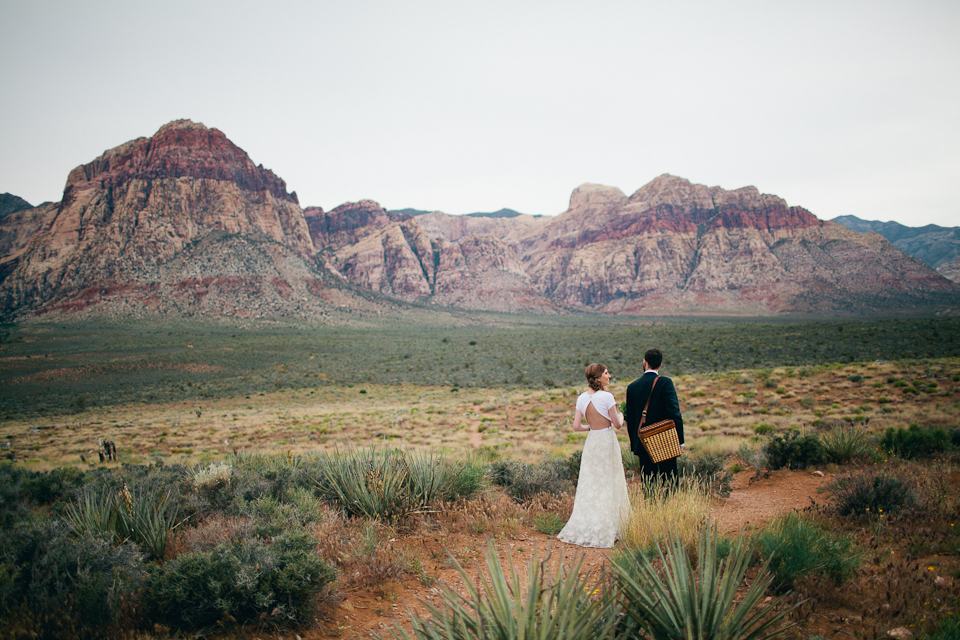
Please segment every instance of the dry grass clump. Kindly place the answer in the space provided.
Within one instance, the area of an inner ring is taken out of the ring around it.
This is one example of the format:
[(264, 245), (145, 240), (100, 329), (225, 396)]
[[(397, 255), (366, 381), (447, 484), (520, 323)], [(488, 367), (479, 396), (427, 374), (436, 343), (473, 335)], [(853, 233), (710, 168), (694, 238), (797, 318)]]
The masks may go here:
[(708, 518), (712, 501), (709, 488), (702, 480), (684, 476), (674, 483), (647, 482), (631, 492), (632, 515), (623, 532), (622, 539), (627, 546), (637, 549), (649, 549), (672, 532), (686, 542), (691, 549), (697, 544), (699, 533)]
[(517, 503), (501, 492), (489, 490), (476, 495), (472, 499), (459, 501), (443, 512), (437, 515), (437, 521), (452, 532), (463, 532), (474, 534), (519, 528), (519, 524), (526, 514), (527, 508), (523, 505)]
[(695, 439), (690, 444), (689, 449), (702, 456), (709, 455), (726, 457), (735, 455), (745, 440), (741, 437), (737, 437), (722, 435), (709, 434)]

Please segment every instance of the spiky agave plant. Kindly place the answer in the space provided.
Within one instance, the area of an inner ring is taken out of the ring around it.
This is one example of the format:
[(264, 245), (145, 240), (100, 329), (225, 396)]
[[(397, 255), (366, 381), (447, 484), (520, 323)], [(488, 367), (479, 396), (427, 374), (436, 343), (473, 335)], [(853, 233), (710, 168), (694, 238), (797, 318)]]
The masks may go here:
[(715, 528), (705, 527), (700, 534), (695, 569), (683, 537), (671, 531), (658, 547), (659, 568), (642, 553), (621, 554), (612, 558), (615, 575), (626, 613), (655, 640), (762, 640), (782, 635), (793, 624), (779, 629), (778, 622), (794, 608), (775, 611), (785, 596), (767, 604), (758, 604), (773, 579), (765, 563), (742, 597), (738, 599), (738, 589), (742, 584), (753, 553), (752, 545), (742, 536), (735, 542), (726, 560), (721, 559), (717, 552), (718, 535)]
[(410, 612), (412, 634), (399, 626), (390, 630), (393, 640), (580, 640), (586, 638), (601, 640), (611, 638), (616, 620), (616, 611), (612, 604), (613, 595), (610, 589), (604, 589), (602, 580), (592, 580), (590, 574), (580, 575), (582, 556), (567, 567), (560, 561), (551, 562), (549, 551), (542, 559), (532, 558), (527, 565), (527, 579), (524, 585), (510, 556), (506, 575), (494, 545), (488, 538), (485, 552), (486, 574), (480, 572), (476, 585), (458, 561), (452, 560), (466, 589), (466, 596), (441, 584), (439, 606), (423, 602), (431, 617), (425, 618)]
[(400, 521), (419, 507), (411, 503), (408, 487), (409, 470), (406, 460), (400, 452), (383, 449), (367, 449), (324, 457), (320, 467), (322, 477), (315, 482), (327, 498), (335, 500), (349, 515)]

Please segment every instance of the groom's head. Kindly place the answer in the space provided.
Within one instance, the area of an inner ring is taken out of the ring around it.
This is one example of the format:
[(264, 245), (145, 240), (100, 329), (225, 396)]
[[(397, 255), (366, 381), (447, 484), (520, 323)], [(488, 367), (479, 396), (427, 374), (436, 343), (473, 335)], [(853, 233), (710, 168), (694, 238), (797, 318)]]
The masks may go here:
[(661, 351), (655, 347), (646, 351), (644, 355), (644, 361), (649, 369), (658, 370), (662, 364), (663, 360), (663, 355)]

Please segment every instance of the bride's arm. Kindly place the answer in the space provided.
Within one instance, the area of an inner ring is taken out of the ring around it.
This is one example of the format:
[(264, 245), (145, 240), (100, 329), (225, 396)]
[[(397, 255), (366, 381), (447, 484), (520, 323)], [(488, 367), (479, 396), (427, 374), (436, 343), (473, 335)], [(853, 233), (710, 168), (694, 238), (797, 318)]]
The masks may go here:
[(619, 430), (622, 426), (616, 405), (615, 405), (609, 409), (609, 416), (611, 423), (615, 428)]
[(591, 428), (589, 426), (583, 427), (582, 423), (583, 415), (579, 409), (576, 411), (573, 426), (573, 431), (587, 431)]

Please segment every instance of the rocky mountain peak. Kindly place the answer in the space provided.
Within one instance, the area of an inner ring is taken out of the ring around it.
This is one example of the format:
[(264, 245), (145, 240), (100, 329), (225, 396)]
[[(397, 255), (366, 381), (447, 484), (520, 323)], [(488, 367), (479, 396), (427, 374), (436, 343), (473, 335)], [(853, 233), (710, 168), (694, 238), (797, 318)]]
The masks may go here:
[(779, 197), (767, 194), (761, 194), (756, 187), (750, 186), (728, 191), (720, 187), (709, 187), (705, 185), (692, 183), (686, 179), (668, 174), (663, 174), (639, 189), (629, 198), (634, 207), (641, 204), (643, 208), (654, 208), (664, 205), (707, 210), (725, 207), (735, 207), (742, 210), (755, 210), (773, 206), (786, 207), (786, 202)]
[(245, 152), (234, 144), (220, 131), (189, 120), (176, 120), (161, 127), (152, 138), (139, 138), (110, 149), (90, 163), (77, 167), (69, 174), (64, 193), (66, 201), (74, 189), (103, 188), (115, 188), (133, 179), (147, 180), (184, 177), (232, 182), (245, 191), (268, 192), (278, 200), (297, 202), (295, 193), (288, 193), (284, 181), (261, 165), (256, 166)]
[(619, 203), (626, 199), (625, 195), (619, 188), (590, 183), (585, 183), (574, 189), (570, 197), (568, 210), (591, 209), (601, 208), (608, 205)]

